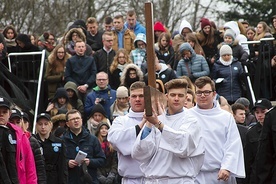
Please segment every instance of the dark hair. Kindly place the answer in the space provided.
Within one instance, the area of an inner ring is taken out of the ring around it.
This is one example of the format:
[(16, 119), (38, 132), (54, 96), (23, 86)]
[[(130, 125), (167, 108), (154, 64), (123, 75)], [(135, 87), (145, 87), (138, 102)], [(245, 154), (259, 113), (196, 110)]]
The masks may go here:
[(191, 94), (193, 98), (192, 101), (193, 105), (197, 104), (196, 103), (195, 92), (190, 88), (187, 89), (187, 94)]
[(106, 18), (105, 16), (104, 23), (107, 24), (111, 24), (113, 21), (112, 17), (108, 16)]
[(94, 17), (89, 17), (86, 22), (86, 26), (88, 24), (94, 24), (94, 23), (98, 24), (97, 19)]
[(8, 27), (7, 25), (3, 31), (3, 33), (4, 37), (8, 38), (6, 37), (8, 30), (11, 30), (9, 29), (13, 30), (14, 36), (13, 38), (16, 38), (17, 37), (17, 33), (14, 26), (10, 25), (8, 25)]
[(127, 15), (133, 17), (131, 16), (136, 15), (135, 10), (129, 10), (127, 13)]
[(200, 78), (196, 79), (195, 84), (195, 86), (199, 88), (203, 88), (206, 84), (210, 84), (213, 91), (215, 91), (215, 84), (213, 80), (211, 80), (211, 78), (207, 76), (202, 76), (204, 77), (198, 77)]
[(71, 113), (72, 114), (78, 113), (81, 117), (81, 114), (78, 110), (74, 109), (70, 110), (66, 113), (66, 120), (68, 123), (68, 117)]
[(240, 109), (240, 110), (244, 110), (245, 112), (246, 109), (244, 105), (239, 103), (235, 103), (231, 105), (231, 107), (234, 115), (235, 113), (236, 115), (236, 111)]
[(165, 83), (165, 87), (167, 92), (169, 92), (170, 89), (183, 88), (185, 88), (187, 92), (187, 86), (188, 86), (187, 82), (181, 79), (173, 79)]
[(123, 15), (117, 15), (113, 18), (116, 19), (122, 19), (124, 21)]

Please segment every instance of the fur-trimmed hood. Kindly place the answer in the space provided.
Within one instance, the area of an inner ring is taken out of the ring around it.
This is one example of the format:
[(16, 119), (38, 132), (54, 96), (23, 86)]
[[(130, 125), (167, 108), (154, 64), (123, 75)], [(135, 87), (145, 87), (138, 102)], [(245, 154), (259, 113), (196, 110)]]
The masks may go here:
[(67, 32), (65, 36), (64, 43), (65, 45), (69, 43), (71, 40), (72, 42), (72, 35), (73, 33), (77, 33), (82, 40), (86, 43), (86, 36), (81, 29), (82, 28), (73, 28), (71, 29)]
[(124, 69), (121, 76), (120, 80), (122, 85), (125, 85), (125, 81), (127, 72), (129, 69), (133, 69), (136, 70), (137, 76), (139, 77), (139, 81), (143, 81), (143, 73), (139, 67), (135, 64), (130, 63), (130, 64), (127, 65)]

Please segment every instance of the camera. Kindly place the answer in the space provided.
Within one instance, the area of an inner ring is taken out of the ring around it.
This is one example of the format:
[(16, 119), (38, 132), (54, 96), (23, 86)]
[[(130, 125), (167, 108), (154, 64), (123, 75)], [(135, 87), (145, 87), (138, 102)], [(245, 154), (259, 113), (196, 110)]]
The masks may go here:
[(103, 98), (99, 98), (99, 103), (102, 105), (104, 105), (106, 102), (107, 101)]

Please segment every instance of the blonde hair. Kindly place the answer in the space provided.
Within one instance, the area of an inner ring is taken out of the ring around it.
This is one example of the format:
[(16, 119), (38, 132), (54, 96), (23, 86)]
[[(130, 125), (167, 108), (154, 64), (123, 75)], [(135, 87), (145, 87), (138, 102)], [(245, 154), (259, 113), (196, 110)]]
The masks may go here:
[(112, 63), (110, 67), (110, 70), (109, 68), (111, 75), (117, 68), (119, 63), (118, 61), (120, 52), (121, 53), (123, 53), (125, 57), (126, 61), (126, 64), (129, 64), (133, 62), (130, 60), (130, 57), (128, 53), (125, 49), (122, 48), (120, 49), (116, 52), (116, 55), (115, 55)]

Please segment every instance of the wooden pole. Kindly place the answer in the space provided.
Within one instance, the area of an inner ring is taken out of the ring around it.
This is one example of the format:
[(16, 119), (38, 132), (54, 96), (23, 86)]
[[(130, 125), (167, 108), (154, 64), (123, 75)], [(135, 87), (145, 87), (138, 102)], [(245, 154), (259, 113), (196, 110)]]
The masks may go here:
[(153, 5), (151, 2), (147, 2), (146, 4), (145, 2), (145, 11), (146, 29), (146, 37), (147, 45), (146, 49), (147, 57), (147, 61), (148, 79), (148, 85), (154, 88), (156, 88), (156, 84), (155, 65), (155, 58), (154, 43), (154, 39), (153, 20)]

